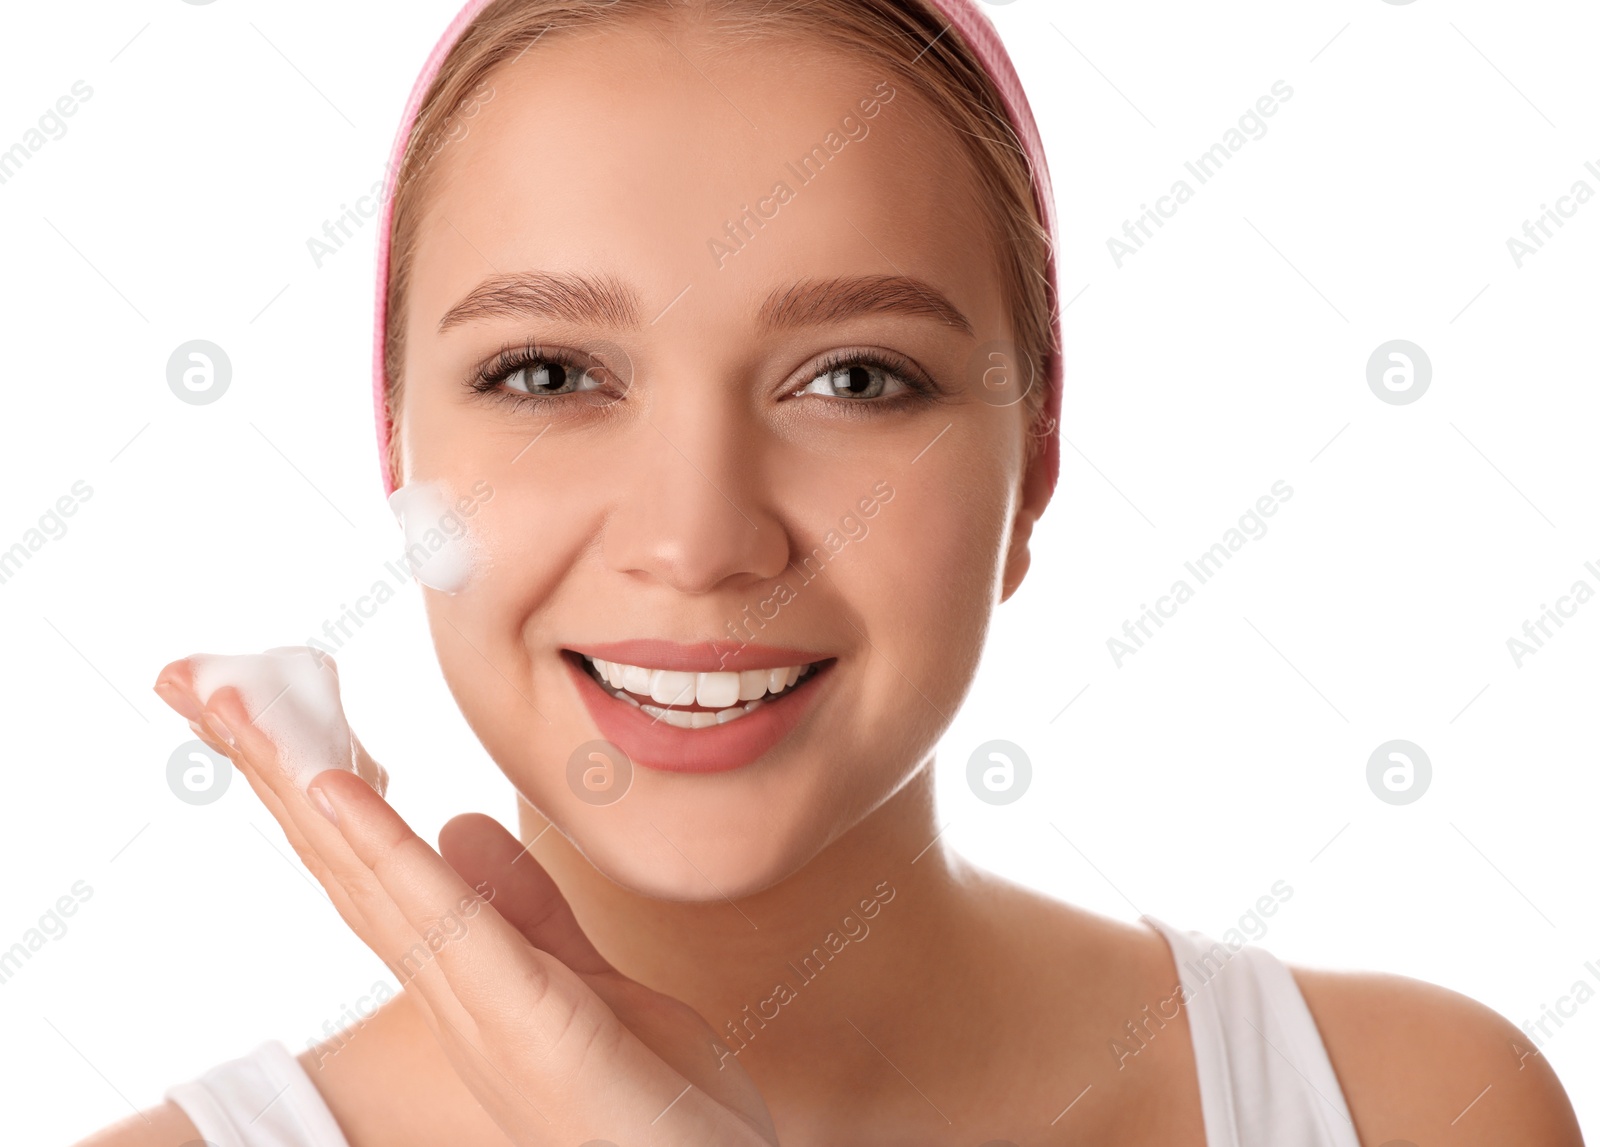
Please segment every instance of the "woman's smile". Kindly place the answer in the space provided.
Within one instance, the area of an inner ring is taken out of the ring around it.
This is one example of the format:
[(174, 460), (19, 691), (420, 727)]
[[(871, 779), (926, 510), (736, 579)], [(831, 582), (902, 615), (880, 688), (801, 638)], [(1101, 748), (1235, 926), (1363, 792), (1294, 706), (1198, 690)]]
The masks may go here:
[(585, 708), (601, 732), (636, 764), (669, 772), (718, 772), (748, 766), (783, 740), (814, 705), (838, 658), (800, 650), (722, 642), (704, 642), (688, 645), (656, 640), (635, 640), (563, 650), (561, 654)]

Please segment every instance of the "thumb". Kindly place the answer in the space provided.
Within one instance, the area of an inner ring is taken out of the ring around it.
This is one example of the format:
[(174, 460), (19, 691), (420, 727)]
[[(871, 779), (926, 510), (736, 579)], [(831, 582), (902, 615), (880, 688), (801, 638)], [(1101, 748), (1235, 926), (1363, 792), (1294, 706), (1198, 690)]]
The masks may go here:
[(480, 890), (493, 907), (535, 947), (544, 950), (580, 975), (615, 971), (586, 936), (556, 883), (513, 835), (487, 814), (469, 813), (454, 817), (440, 830), (439, 853), (467, 883)]

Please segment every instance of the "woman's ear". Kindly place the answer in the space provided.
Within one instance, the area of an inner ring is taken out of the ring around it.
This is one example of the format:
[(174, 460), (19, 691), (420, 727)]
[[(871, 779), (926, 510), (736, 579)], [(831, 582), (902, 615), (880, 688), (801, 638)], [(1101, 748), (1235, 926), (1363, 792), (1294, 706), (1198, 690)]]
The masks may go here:
[(1036, 449), (1023, 478), (1021, 496), (1015, 512), (1003, 571), (1001, 601), (1006, 601), (1019, 587), (1031, 564), (1030, 540), (1034, 526), (1050, 501), (1052, 492), (1045, 473), (1046, 450), (1041, 447)]

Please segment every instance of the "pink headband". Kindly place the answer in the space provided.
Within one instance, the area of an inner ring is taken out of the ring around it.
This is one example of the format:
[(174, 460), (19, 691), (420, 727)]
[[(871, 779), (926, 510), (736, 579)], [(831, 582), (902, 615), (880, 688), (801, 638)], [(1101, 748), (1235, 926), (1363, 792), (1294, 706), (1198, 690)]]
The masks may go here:
[[(1003, 97), (1012, 125), (1024, 147), (1032, 173), (1037, 207), (1050, 239), (1047, 276), (1054, 339), (1059, 346), (1061, 321), (1056, 259), (1056, 215), (1052, 188), (1043, 146), (1022, 86), (995, 28), (972, 0), (930, 0), (966, 39)], [(389, 477), (388, 442), (390, 431), (386, 400), (385, 354), (390, 237), (394, 192), (410, 136), (423, 101), (453, 46), (489, 0), (470, 0), (452, 22), (431, 53), (411, 93), (389, 159), (383, 208), (378, 232), (376, 301), (373, 358), (374, 396), (381, 475), (386, 495), (394, 492)], [(1059, 470), (1059, 417), (1062, 383), (1062, 356), (1058, 353), (1049, 356), (1043, 374), (1048, 389), (1044, 412), (1047, 437), (1043, 459), (1049, 489), (1054, 490)]]

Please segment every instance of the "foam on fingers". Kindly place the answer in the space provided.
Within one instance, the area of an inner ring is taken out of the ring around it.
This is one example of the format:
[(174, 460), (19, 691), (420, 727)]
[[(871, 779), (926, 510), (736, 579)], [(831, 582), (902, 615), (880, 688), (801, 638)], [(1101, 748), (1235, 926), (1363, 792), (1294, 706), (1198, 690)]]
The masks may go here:
[(196, 696), (207, 706), (216, 690), (229, 685), (236, 689), (252, 722), (274, 743), (282, 763), (302, 792), (317, 774), (329, 768), (357, 772), (354, 740), (340, 701), (337, 671), (332, 658), (303, 645), (273, 648), (261, 654), (241, 655), (196, 654), (190, 657)]

